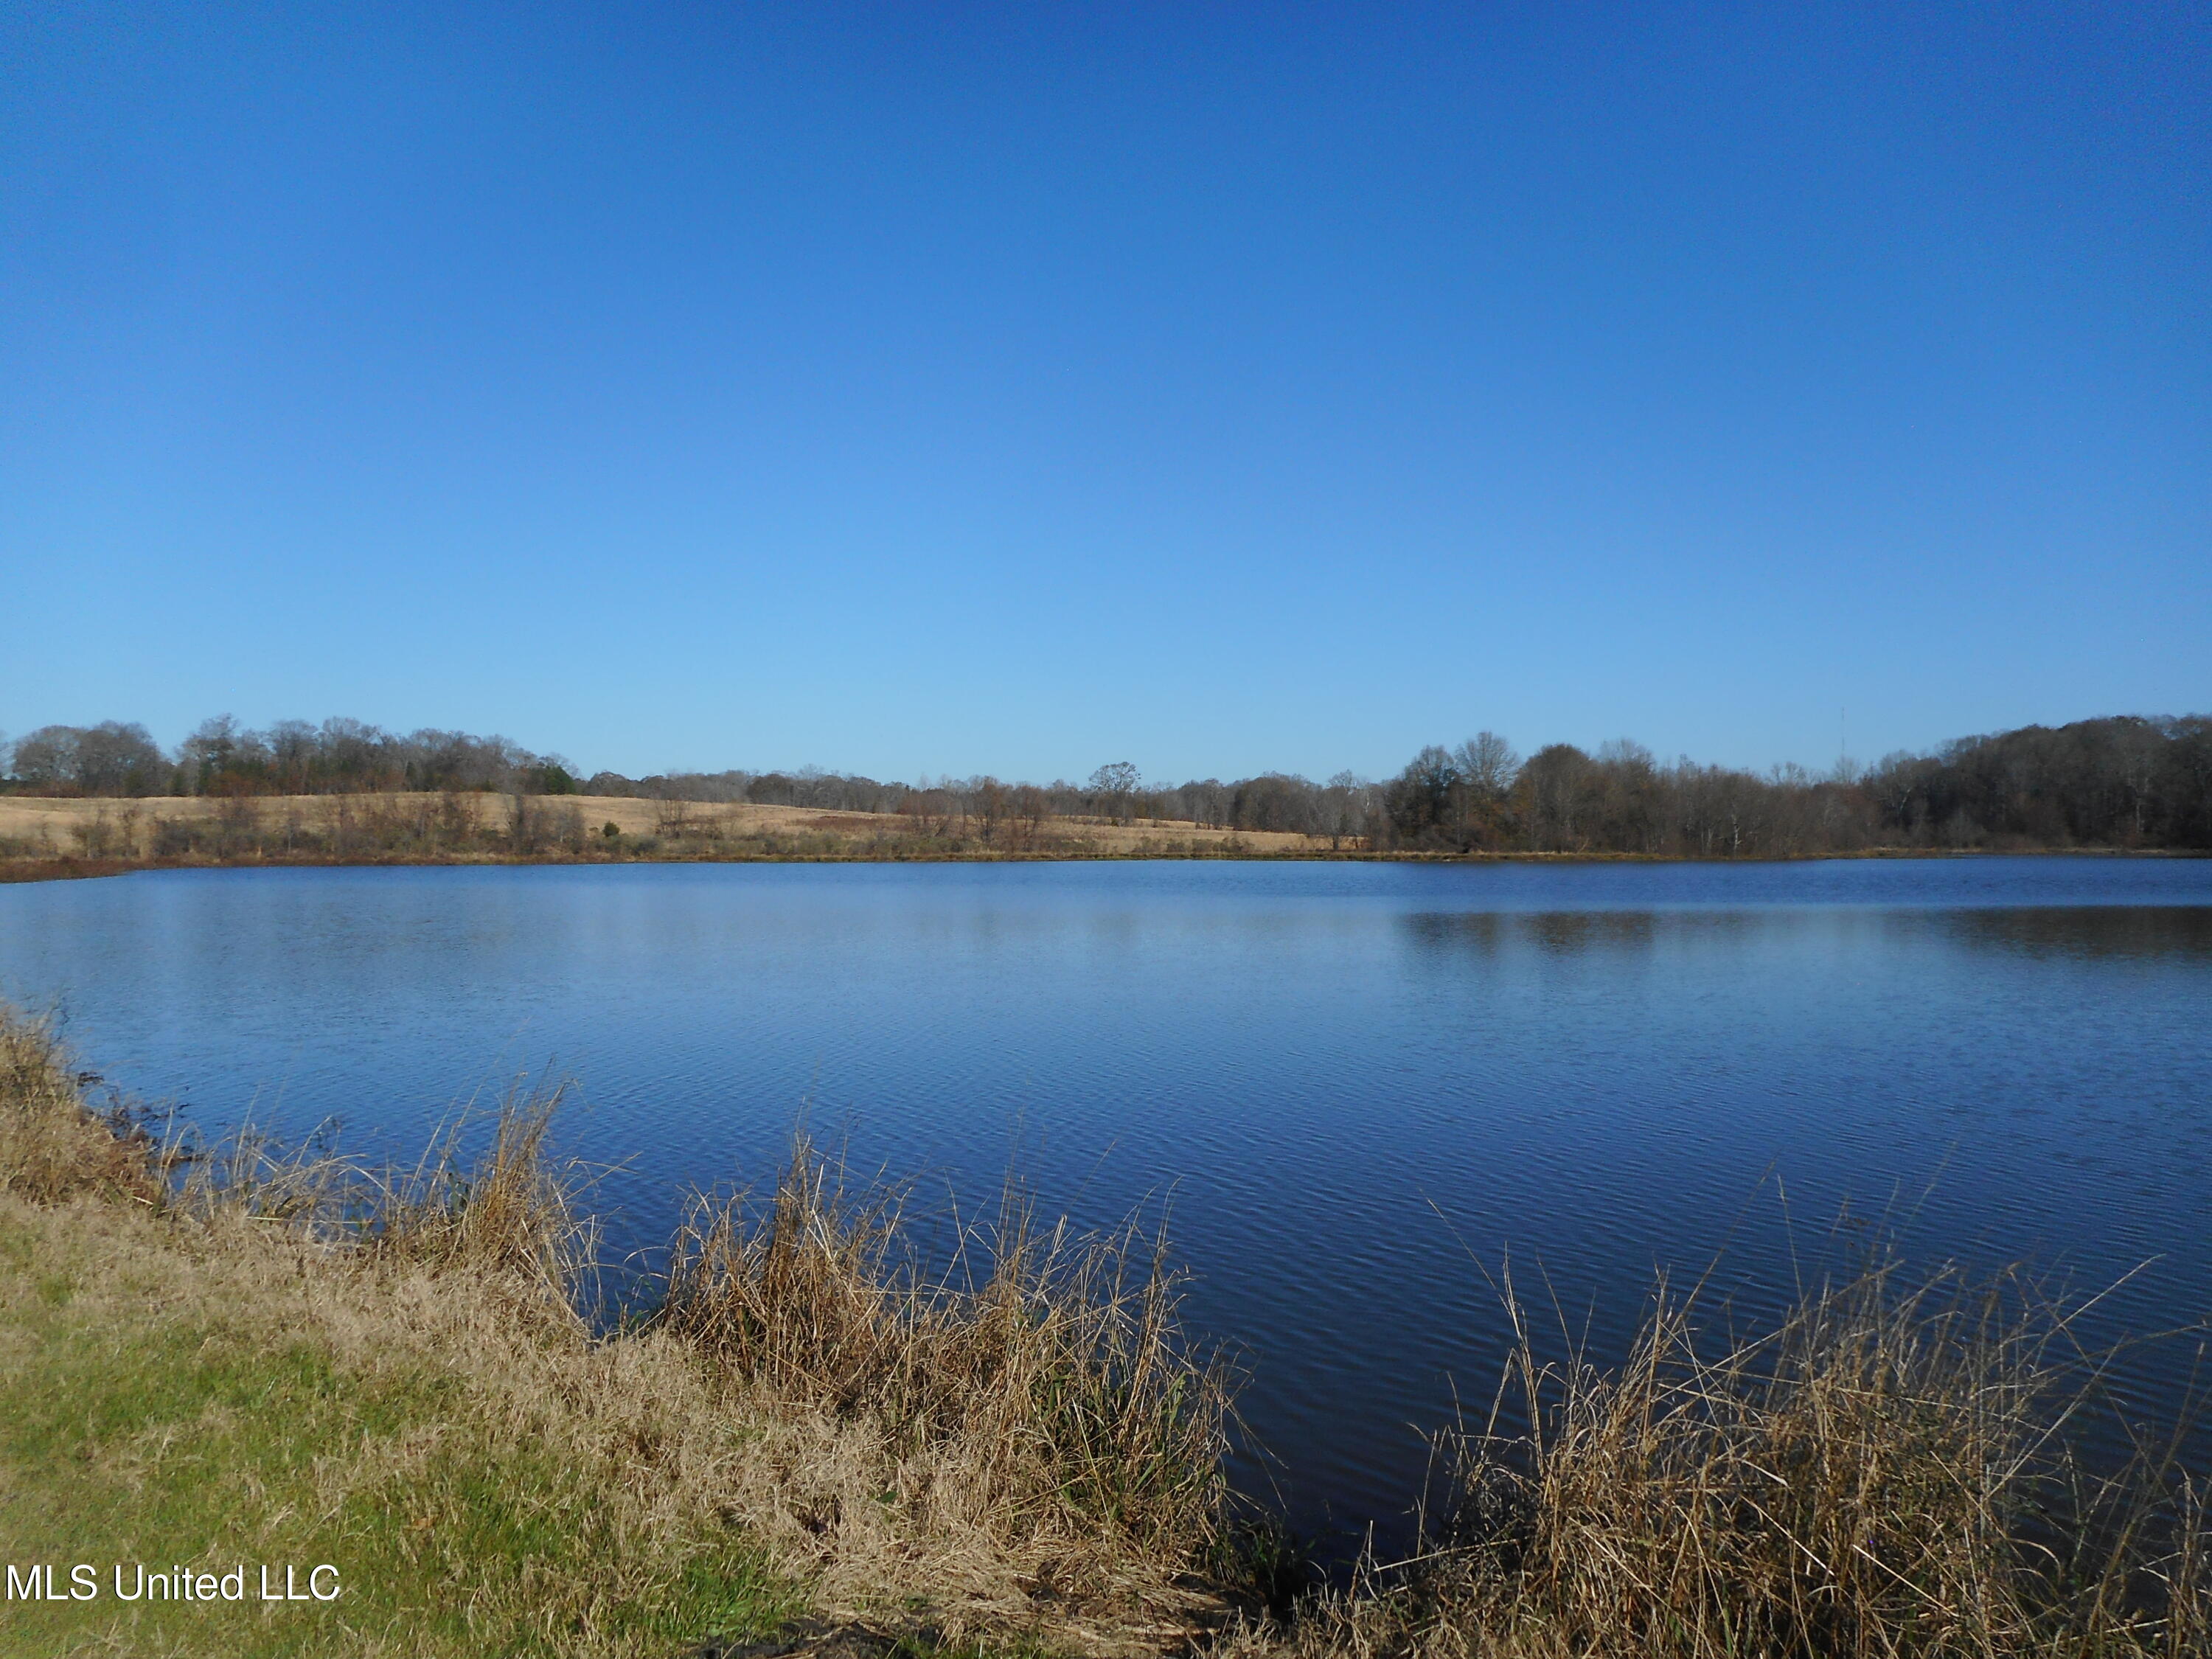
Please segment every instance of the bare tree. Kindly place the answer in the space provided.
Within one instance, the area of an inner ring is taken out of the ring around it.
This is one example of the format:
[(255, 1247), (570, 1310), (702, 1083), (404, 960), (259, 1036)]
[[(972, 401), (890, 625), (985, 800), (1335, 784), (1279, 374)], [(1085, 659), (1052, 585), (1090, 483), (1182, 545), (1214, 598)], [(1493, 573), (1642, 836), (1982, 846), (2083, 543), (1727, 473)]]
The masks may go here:
[(1088, 782), (1091, 792), (1097, 803), (1096, 811), (1123, 825), (1130, 822), (1135, 797), (1142, 783), (1138, 769), (1131, 762), (1122, 761), (1103, 765), (1095, 770)]

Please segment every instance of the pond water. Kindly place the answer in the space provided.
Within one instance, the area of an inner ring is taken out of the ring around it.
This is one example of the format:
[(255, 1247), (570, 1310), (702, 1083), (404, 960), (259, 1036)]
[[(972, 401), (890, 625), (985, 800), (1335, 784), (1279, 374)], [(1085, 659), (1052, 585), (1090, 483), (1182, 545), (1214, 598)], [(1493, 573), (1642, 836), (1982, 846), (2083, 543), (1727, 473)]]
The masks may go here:
[[(2184, 1325), (2212, 1314), (2212, 861), (1980, 859), (1739, 866), (1137, 863), (221, 871), (0, 888), (0, 996), (61, 1012), (85, 1062), (217, 1132), (245, 1118), (296, 1137), (333, 1118), (353, 1148), (410, 1156), (460, 1100), (548, 1068), (578, 1082), (563, 1148), (619, 1167), (597, 1189), (617, 1252), (663, 1239), (687, 1188), (765, 1176), (803, 1111), (861, 1167), (922, 1177), (922, 1192), (986, 1197), (1013, 1165), (1052, 1209), (1094, 1224), (1166, 1205), (1197, 1328), (1240, 1346), (1250, 1373), (1243, 1414), (1273, 1462), (1245, 1457), (1238, 1478), (1276, 1489), (1304, 1529), (1401, 1539), (1427, 1457), (1423, 1435), (1491, 1399), (1506, 1328), (1487, 1274), (1504, 1265), (1601, 1358), (1618, 1356), (1656, 1268), (1718, 1273), (1740, 1305), (1771, 1306), (1843, 1211), (1896, 1216), (1915, 1257), (2033, 1258), (2087, 1288), (2149, 1265), (2098, 1310), (2100, 1337)], [(2171, 1411), (2194, 1352), (2185, 1340), (2131, 1354), (2120, 1380), (2142, 1410)]]

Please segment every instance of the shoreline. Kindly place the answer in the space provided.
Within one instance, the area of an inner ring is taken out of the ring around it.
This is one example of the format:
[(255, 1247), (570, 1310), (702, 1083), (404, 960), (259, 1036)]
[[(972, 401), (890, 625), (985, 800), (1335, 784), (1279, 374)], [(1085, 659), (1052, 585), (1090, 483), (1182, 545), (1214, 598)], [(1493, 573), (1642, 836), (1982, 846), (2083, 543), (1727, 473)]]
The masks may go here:
[(637, 796), (538, 795), (455, 791), (287, 795), (102, 797), (0, 794), (0, 883), (88, 878), (155, 869), (674, 863), (977, 863), (1138, 860), (1487, 864), (1798, 863), (1834, 859), (1896, 860), (2005, 856), (2203, 857), (2212, 849), (2090, 842), (2037, 842), (2024, 836), (1978, 834), (1970, 840), (1894, 830), (1830, 836), (1784, 824), (1747, 823), (1741, 841), (1661, 827), (1633, 839), (1498, 832), (1422, 841), (1377, 831), (1328, 833), (1231, 827), (1218, 821), (1036, 812), (830, 809), (754, 802), (705, 802)]
[(1018, 1192), (973, 1237), (983, 1282), (916, 1277), (903, 1263), (898, 1187), (858, 1188), (801, 1137), (766, 1199), (703, 1200), (672, 1239), (671, 1266), (633, 1316), (597, 1327), (582, 1174), (546, 1150), (558, 1092), (507, 1101), (488, 1150), (465, 1164), (448, 1133), (407, 1174), (255, 1145), (179, 1148), (128, 1111), (100, 1112), (52, 1030), (0, 1009), (0, 1520), (16, 1557), (63, 1565), (136, 1559), (228, 1570), (234, 1559), (330, 1564), (332, 1598), (304, 1609), (42, 1597), (35, 1608), (0, 1607), (0, 1629), (70, 1644), (240, 1656), (316, 1651), (901, 1659), (1705, 1659), (1725, 1650), (1829, 1651), (1841, 1631), (1869, 1652), (1919, 1651), (1929, 1605), (1953, 1609), (1944, 1646), (2002, 1659), (2198, 1655), (2212, 1623), (2212, 1537), (2193, 1488), (2168, 1470), (2091, 1481), (2052, 1436), (2095, 1388), (2045, 1357), (2074, 1310), (2016, 1268), (1986, 1282), (1875, 1254), (1809, 1291), (1766, 1332), (1717, 1337), (1660, 1284), (1642, 1330), (1614, 1369), (1547, 1363), (1524, 1341), (1504, 1368), (1545, 1433), (1504, 1443), (1463, 1431), (1438, 1440), (1455, 1496), (1420, 1553), (1330, 1590), (1272, 1513), (1228, 1491), (1236, 1373), (1182, 1335), (1165, 1241), (1133, 1228), (1070, 1242)]
[(474, 854), (339, 857), (328, 855), (127, 859), (71, 857), (0, 859), (0, 885), (95, 878), (167, 871), (506, 867), (603, 868), (666, 865), (1177, 863), (1323, 863), (1475, 866), (1516, 864), (1759, 866), (1823, 862), (1979, 860), (2032, 857), (2094, 860), (2204, 860), (2212, 854), (2204, 849), (2075, 847), (1937, 848), (1885, 847), (1850, 850), (1718, 857), (1623, 852), (1476, 851), (1465, 854), (1416, 850), (1115, 850), (750, 852), (599, 856), (553, 854)]

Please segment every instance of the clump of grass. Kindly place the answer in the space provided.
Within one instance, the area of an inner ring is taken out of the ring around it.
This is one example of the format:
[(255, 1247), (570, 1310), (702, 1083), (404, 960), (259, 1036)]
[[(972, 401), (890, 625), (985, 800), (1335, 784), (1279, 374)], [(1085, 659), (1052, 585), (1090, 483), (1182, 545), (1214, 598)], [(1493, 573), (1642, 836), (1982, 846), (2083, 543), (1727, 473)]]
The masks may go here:
[(565, 1322), (580, 1325), (586, 1318), (597, 1255), (598, 1227), (580, 1202), (587, 1172), (551, 1157), (546, 1142), (566, 1085), (532, 1088), (516, 1085), (490, 1115), (489, 1144), (473, 1158), (464, 1150), (482, 1120), (473, 1112), (458, 1115), (411, 1170), (371, 1169), (315, 1141), (289, 1148), (249, 1129), (213, 1152), (172, 1153), (189, 1171), (167, 1200), (170, 1209), (203, 1222), (277, 1227), (333, 1259), (366, 1268), (415, 1267), (437, 1274), (460, 1273), (502, 1286)]
[(578, 1201), (585, 1176), (576, 1164), (556, 1163), (546, 1149), (548, 1133), (566, 1090), (510, 1091), (496, 1112), (489, 1148), (474, 1164), (465, 1164), (460, 1152), (461, 1124), (442, 1138), (434, 1155), (407, 1178), (389, 1185), (376, 1205), (368, 1231), (377, 1249), (441, 1270), (462, 1268), (513, 1279), (534, 1287), (548, 1304), (578, 1314), (596, 1255), (597, 1231)]
[(94, 1111), (85, 1101), (82, 1079), (76, 1073), (51, 1021), (26, 1018), (0, 1006), (0, 1189), (34, 1202), (54, 1203), (82, 1194), (133, 1196), (149, 1201), (157, 1187), (149, 1164), (153, 1145), (140, 1127)]
[(1247, 1639), (1320, 1654), (1721, 1656), (2051, 1656), (2179, 1658), (2212, 1652), (2212, 1583), (2200, 1491), (2154, 1465), (2092, 1479), (2067, 1451), (2067, 1432), (2093, 1398), (2064, 1309), (2018, 1273), (1977, 1283), (1948, 1270), (1914, 1282), (1888, 1257), (1808, 1293), (1766, 1333), (1713, 1345), (1702, 1335), (1692, 1298), (1657, 1291), (1626, 1366), (1607, 1374), (1579, 1361), (1545, 1364), (1510, 1295), (1520, 1339), (1501, 1397), (1517, 1393), (1529, 1428), (1455, 1437), (1457, 1505), (1416, 1559), (1319, 1608), (1290, 1635)]
[(1177, 1322), (1178, 1284), (1159, 1240), (1132, 1227), (1102, 1238), (1041, 1227), (1031, 1200), (1011, 1187), (991, 1227), (968, 1231), (941, 1271), (922, 1267), (897, 1189), (849, 1190), (842, 1170), (801, 1136), (766, 1200), (702, 1200), (676, 1241), (660, 1328), (786, 1409), (872, 1425), (890, 1479), (950, 1525), (987, 1539), (1065, 1591), (1094, 1589), (1139, 1559), (1172, 1574), (1191, 1569), (1223, 1540), (1230, 1513), (1224, 1470), (1232, 1392), (1230, 1370), (1187, 1342)]

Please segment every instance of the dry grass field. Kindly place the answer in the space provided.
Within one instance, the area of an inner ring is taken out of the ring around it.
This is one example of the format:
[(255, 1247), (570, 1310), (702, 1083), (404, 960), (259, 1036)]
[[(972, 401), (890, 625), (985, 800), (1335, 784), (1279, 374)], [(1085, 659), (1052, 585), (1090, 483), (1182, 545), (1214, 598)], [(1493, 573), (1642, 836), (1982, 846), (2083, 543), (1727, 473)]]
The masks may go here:
[[(1053, 818), (1025, 827), (768, 805), (674, 802), (626, 797), (532, 797), (529, 809), (548, 827), (525, 855), (651, 858), (891, 858), (1298, 856), (1329, 852), (1327, 838), (1272, 832), (1239, 832), (1173, 821), (1113, 822)], [(516, 855), (511, 798), (495, 794), (394, 793), (245, 798), (157, 797), (128, 800), (0, 796), (0, 860), (91, 860), (165, 862), (455, 860)]]

